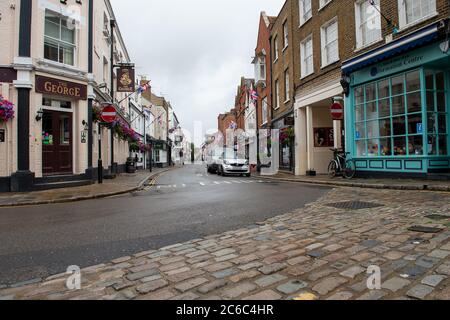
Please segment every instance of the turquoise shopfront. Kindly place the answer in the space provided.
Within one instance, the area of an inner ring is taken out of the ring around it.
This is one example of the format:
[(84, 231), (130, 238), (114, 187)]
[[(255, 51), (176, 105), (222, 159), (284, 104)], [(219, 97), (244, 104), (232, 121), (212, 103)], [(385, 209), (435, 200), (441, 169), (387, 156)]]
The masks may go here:
[[(348, 95), (346, 99), (346, 142), (347, 150), (355, 161), (358, 172), (368, 172), (397, 173), (425, 175), (431, 173), (450, 172), (450, 137), (449, 133), (450, 123), (449, 109), (450, 93), (450, 53), (439, 36), (438, 27), (419, 32), (409, 39), (402, 39), (359, 58), (350, 60), (344, 64), (343, 70), (349, 85)], [(436, 30), (435, 34), (429, 30)]]

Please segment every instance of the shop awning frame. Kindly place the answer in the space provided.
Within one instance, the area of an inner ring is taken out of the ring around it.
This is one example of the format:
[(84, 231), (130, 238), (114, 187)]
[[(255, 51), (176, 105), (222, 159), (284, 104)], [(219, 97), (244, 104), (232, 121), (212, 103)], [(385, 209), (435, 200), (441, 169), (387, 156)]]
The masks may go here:
[(439, 21), (409, 34), (399, 38), (390, 43), (343, 62), (342, 68), (342, 72), (347, 75), (351, 74), (353, 72), (374, 64), (388, 58), (435, 41), (439, 38), (439, 32), (445, 21)]

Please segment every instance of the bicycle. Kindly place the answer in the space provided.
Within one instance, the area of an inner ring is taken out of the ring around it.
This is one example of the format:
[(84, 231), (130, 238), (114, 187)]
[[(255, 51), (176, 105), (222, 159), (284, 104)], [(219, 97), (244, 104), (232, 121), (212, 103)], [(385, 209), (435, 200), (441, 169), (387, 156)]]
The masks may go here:
[(330, 149), (334, 154), (334, 159), (330, 163), (328, 167), (328, 174), (330, 178), (334, 178), (338, 175), (342, 175), (346, 179), (353, 179), (356, 174), (356, 166), (354, 160), (348, 160), (347, 157), (350, 153), (346, 153), (342, 150), (336, 149)]

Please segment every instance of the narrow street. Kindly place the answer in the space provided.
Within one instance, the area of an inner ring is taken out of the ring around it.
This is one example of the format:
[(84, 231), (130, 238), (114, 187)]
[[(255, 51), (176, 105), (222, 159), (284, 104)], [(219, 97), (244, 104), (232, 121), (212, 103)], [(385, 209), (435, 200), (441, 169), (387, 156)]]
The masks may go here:
[(225, 178), (207, 174), (205, 166), (195, 165), (187, 165), (182, 168), (172, 170), (160, 177), (154, 185), (141, 192), (105, 199), (71, 203), (19, 208), (0, 208), (1, 221), (0, 226), (0, 284), (5, 285), (45, 277), (65, 271), (69, 265), (77, 265), (83, 267), (107, 262), (113, 259), (138, 252), (162, 247), (251, 225), (304, 206), (325, 194), (330, 189), (323, 187), (264, 181), (252, 178), (230, 177)]

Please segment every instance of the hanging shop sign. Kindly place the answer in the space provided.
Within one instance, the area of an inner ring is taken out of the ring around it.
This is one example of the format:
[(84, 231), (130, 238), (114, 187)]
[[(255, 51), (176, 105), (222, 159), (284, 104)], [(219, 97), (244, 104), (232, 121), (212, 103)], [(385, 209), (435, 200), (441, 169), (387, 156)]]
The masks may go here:
[(118, 68), (117, 75), (117, 91), (120, 92), (134, 92), (135, 90), (135, 72), (134, 67), (130, 66), (121, 66)]
[(87, 86), (80, 84), (72, 82), (41, 76), (36, 76), (36, 92), (51, 95), (59, 96), (77, 100), (87, 100)]

